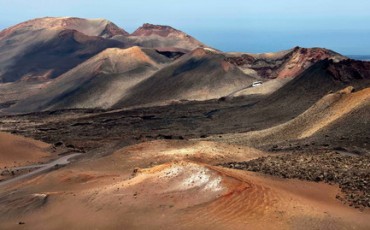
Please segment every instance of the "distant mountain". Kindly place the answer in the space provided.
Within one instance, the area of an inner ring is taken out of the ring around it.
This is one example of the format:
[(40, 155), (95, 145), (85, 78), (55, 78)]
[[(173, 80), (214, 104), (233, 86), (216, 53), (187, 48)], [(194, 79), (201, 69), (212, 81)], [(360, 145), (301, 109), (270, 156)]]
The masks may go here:
[(177, 57), (198, 47), (205, 45), (185, 33), (168, 26), (161, 26), (146, 24), (139, 28), (131, 35), (111, 22), (104, 19), (86, 19), (71, 17), (62, 17), (58, 18), (48, 17), (30, 20), (4, 30), (0, 32), (0, 82), (33, 81), (43, 81), (55, 78), (59, 76), (107, 48), (125, 48), (135, 46), (154, 48), (165, 53), (169, 56)]
[(44, 17), (30, 20), (16, 25), (4, 30), (0, 32), (0, 39), (13, 36), (23, 32), (45, 30), (45, 29), (52, 30), (75, 30), (80, 32), (86, 35), (91, 36), (111, 37), (117, 35), (128, 35), (129, 33), (120, 28), (113, 23), (105, 19), (87, 19), (72, 17)]
[[(367, 62), (354, 61), (333, 51), (320, 48), (306, 48), (296, 47), (292, 49), (275, 53), (258, 54), (240, 53), (224, 53), (209, 47), (183, 32), (168, 26), (145, 24), (130, 34), (105, 19), (85, 19), (69, 17), (55, 18), (46, 17), (21, 23), (0, 32), (0, 109), (4, 112), (27, 112), (75, 108), (102, 108), (106, 109), (162, 105), (185, 100), (204, 100), (255, 94), (264, 95), (268, 98), (258, 105), (266, 112), (274, 112), (278, 117), (280, 112), (288, 111), (295, 115), (302, 112), (331, 90), (337, 90), (350, 84), (358, 88), (365, 87), (368, 83), (369, 67)], [(253, 81), (262, 81), (263, 85), (259, 87), (252, 87)], [(288, 110), (277, 110), (288, 106)]]
[(183, 32), (173, 28), (169, 26), (155, 25), (146, 23), (135, 31), (129, 36), (115, 36), (114, 39), (118, 40), (125, 43), (149, 48), (155, 48), (161, 50), (175, 50), (190, 51), (195, 49), (199, 47), (205, 47), (205, 45), (199, 41), (187, 34)]
[(44, 80), (57, 77), (67, 71), (107, 48), (112, 47), (123, 47), (124, 45), (109, 38), (115, 35), (128, 35), (126, 32), (107, 20), (98, 19), (62, 18), (51, 18), (47, 17), (28, 21), (9, 28), (0, 32), (0, 82), (12, 82), (22, 80)]
[(184, 33), (169, 26), (158, 25), (148, 24), (150, 23), (145, 23), (134, 32), (130, 35), (135, 36), (140, 36), (147, 37), (155, 35), (162, 37), (175, 36), (182, 36), (190, 38), (190, 36)]

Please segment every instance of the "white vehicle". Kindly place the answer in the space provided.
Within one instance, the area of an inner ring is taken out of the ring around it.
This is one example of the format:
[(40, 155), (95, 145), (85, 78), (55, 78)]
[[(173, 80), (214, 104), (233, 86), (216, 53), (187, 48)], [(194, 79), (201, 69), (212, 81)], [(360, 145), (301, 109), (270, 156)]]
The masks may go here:
[(252, 87), (254, 87), (262, 85), (264, 83), (261, 81), (256, 81), (252, 83)]

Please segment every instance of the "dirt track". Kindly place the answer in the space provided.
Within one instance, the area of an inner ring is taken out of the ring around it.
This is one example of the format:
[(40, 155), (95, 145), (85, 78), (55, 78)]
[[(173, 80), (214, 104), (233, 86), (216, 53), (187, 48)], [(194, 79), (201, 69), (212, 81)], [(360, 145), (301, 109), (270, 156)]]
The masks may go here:
[(27, 169), (37, 168), (37, 169), (25, 174), (9, 179), (4, 181), (0, 181), (0, 187), (8, 185), (17, 182), (27, 179), (45, 172), (52, 169), (52, 168), (56, 168), (69, 164), (69, 160), (82, 154), (78, 153), (75, 153), (70, 155), (64, 156), (53, 161), (49, 163), (43, 164), (34, 165), (30, 165), (14, 168), (8, 169), (8, 171), (13, 171)]

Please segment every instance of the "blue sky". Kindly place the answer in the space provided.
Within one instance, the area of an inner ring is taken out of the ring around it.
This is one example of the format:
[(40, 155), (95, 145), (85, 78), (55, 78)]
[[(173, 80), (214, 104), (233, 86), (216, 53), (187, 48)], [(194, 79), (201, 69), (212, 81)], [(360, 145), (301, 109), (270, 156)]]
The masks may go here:
[(126, 30), (131, 32), (145, 22), (170, 25), (186, 32), (209, 45), (222, 50), (227, 51), (265, 52), (287, 49), (297, 45), (305, 47), (324, 47), (332, 49), (343, 54), (370, 54), (370, 0), (312, 0), (308, 1), (298, 0), (191, 0), (184, 1), (176, 0), (115, 0), (62, 0), (0, 0), (1, 15), (0, 20), (0, 30), (7, 27), (32, 18), (48, 16), (73, 16), (91, 18), (104, 18), (109, 19)]

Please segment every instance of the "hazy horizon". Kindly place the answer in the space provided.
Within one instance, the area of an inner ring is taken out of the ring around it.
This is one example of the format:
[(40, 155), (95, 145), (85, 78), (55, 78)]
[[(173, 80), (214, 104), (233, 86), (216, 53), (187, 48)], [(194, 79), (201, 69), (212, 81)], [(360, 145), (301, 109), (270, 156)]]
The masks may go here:
[(370, 55), (370, 28), (367, 23), (370, 19), (370, 2), (363, 0), (356, 0), (349, 2), (329, 0), (320, 1), (316, 0), (308, 2), (298, 2), (294, 0), (286, 0), (278, 1), (268, 0), (257, 2), (249, 0), (237, 0), (233, 2), (221, 0), (207, 1), (199, 1), (173, 2), (169, 0), (155, 1), (148, 0), (116, 2), (111, 0), (101, 1), (67, 0), (61, 1), (33, 0), (25, 2), (21, 0), (8, 1), (0, 0), (0, 6), (3, 10), (3, 18), (0, 23), (0, 30), (30, 19), (48, 16), (56, 17), (61, 16), (71, 16), (85, 18), (103, 18), (108, 19), (129, 32), (133, 32), (137, 28), (146, 22), (154, 24), (168, 25), (185, 32), (208, 45), (227, 52), (232, 51), (260, 53), (265, 52), (272, 52), (289, 49), (295, 46), (328, 48), (345, 55)]

